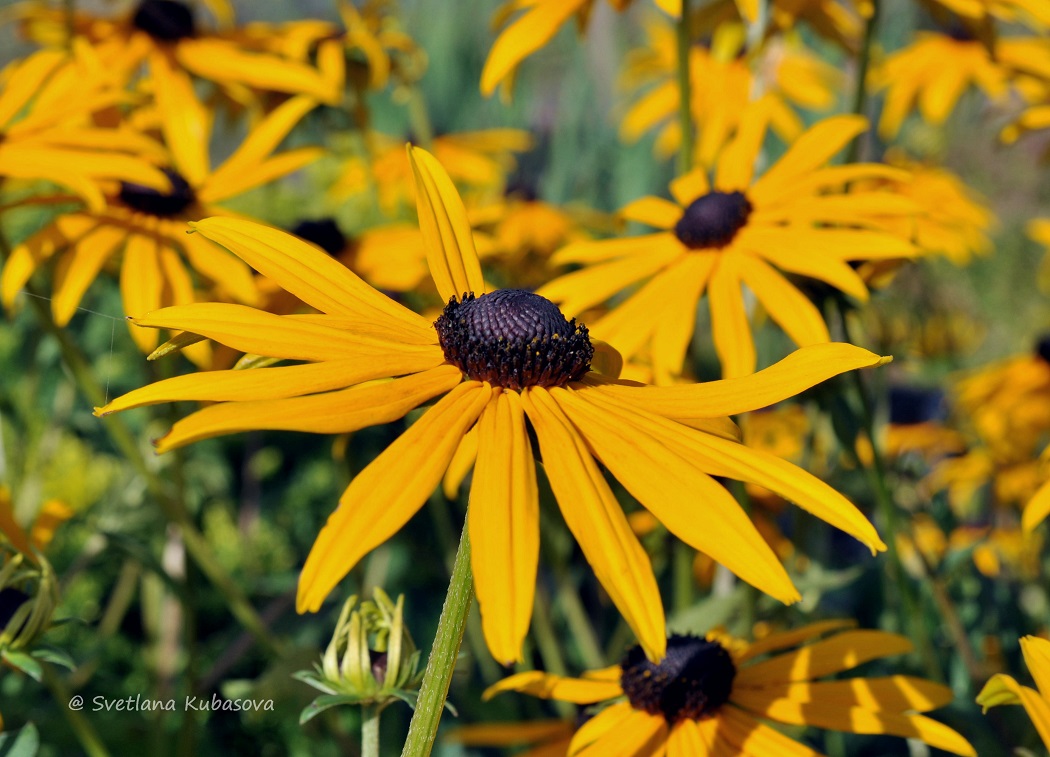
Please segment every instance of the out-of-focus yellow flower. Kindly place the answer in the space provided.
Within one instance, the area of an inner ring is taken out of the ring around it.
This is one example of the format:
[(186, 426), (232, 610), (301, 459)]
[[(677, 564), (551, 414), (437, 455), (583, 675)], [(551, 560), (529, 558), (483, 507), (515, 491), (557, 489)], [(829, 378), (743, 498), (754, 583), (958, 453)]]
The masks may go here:
[[(163, 452), (206, 438), (253, 428), (342, 434), (401, 419), (414, 408), (437, 398), (437, 402), (353, 479), (313, 546), (299, 582), (298, 609), (313, 612), (362, 557), (395, 534), (416, 513), (439, 483), (473, 427), (478, 436), (468, 521), (483, 631), (494, 656), (502, 662), (519, 660), (532, 613), (540, 539), (537, 484), (526, 418), (537, 436), (547, 476), (567, 523), (603, 585), (653, 660), (662, 658), (666, 641), (663, 609), (652, 568), (598, 466), (598, 459), (672, 532), (778, 598), (792, 602), (799, 597), (786, 572), (731, 496), (703, 469), (766, 486), (854, 536), (874, 552), (885, 548), (872, 525), (851, 503), (820, 480), (786, 462), (740, 445), (728, 416), (774, 404), (844, 370), (881, 365), (885, 359), (848, 344), (823, 344), (800, 350), (764, 372), (736, 380), (665, 388), (641, 386), (594, 372), (608, 346), (591, 344), (586, 328), (565, 318), (551, 301), (519, 288), (486, 292), (465, 209), (449, 176), (431, 154), (410, 146), (409, 156), (417, 184), (418, 213), (434, 282), (447, 305), (434, 322), (379, 293), (315, 247), (281, 231), (242, 219), (212, 218), (193, 224), (198, 233), (209, 236), (322, 312), (316, 315), (279, 316), (233, 304), (203, 303), (165, 308), (134, 321), (142, 327), (186, 330), (270, 361), (254, 370), (209, 371), (158, 382), (125, 395), (96, 410), (99, 415), (162, 402), (208, 399), (217, 402), (179, 421), (156, 445)], [(701, 520), (679, 504), (698, 493), (710, 504)], [(288, 358), (303, 364), (270, 367)]]
[(1026, 90), (1017, 86), (1033, 76), (1050, 79), (1050, 39), (1038, 37), (1011, 37), (997, 40), (991, 50), (987, 42), (967, 35), (961, 28), (956, 35), (920, 31), (912, 43), (889, 56), (872, 71), (871, 84), (875, 90), (886, 90), (886, 98), (878, 128), (881, 138), (892, 139), (898, 134), (908, 114), (915, 108), (927, 123), (938, 126), (945, 122), (959, 99), (970, 86), (976, 86), (991, 100), (1002, 101), (1012, 88), (1023, 94)]
[[(106, 69), (123, 83), (133, 80), (145, 64), (151, 81), (158, 66), (181, 69), (226, 88), (249, 87), (260, 91), (310, 95), (324, 102), (336, 103), (342, 94), (333, 72), (320, 70), (301, 62), (252, 48), (262, 32), (262, 25), (256, 24), (251, 35), (242, 38), (237, 30), (205, 31), (198, 22), (193, 5), (179, 0), (141, 0), (123, 16), (113, 18), (99, 17), (78, 9), (73, 16), (73, 30), (76, 36), (88, 41)], [(58, 46), (67, 43), (67, 17), (65, 9), (49, 7), (43, 0), (29, 0), (16, 7), (14, 15), (22, 20), (26, 36), (40, 44)], [(270, 37), (278, 36), (280, 29), (272, 26), (265, 30)], [(333, 59), (323, 55), (321, 63), (331, 63)], [(227, 22), (232, 20), (227, 12), (221, 12)]]
[(957, 265), (967, 264), (973, 256), (984, 256), (992, 251), (992, 243), (987, 234), (995, 228), (996, 219), (984, 199), (966, 185), (956, 175), (944, 168), (909, 159), (899, 152), (892, 151), (886, 155), (886, 164), (908, 171), (908, 180), (875, 182), (873, 186), (890, 185), (894, 192), (912, 200), (921, 208), (921, 212), (910, 218), (893, 217), (888, 219), (884, 227), (912, 241), (922, 250), (928, 253), (944, 255)]
[[(528, 132), (516, 129), (488, 129), (476, 131), (434, 136), (431, 148), (433, 153), (448, 169), (449, 175), (460, 186), (478, 190), (486, 194), (502, 195), (507, 176), (516, 166), (515, 154), (531, 149), (532, 140)], [(404, 151), (404, 139), (374, 133), (371, 137), (373, 153), (368, 157), (353, 157), (346, 161), (340, 176), (329, 191), (336, 200), (363, 193), (376, 191), (381, 209), (389, 216), (395, 216), (405, 207), (414, 204), (415, 192), (411, 168)]]
[[(833, 107), (842, 72), (808, 52), (796, 35), (771, 39), (754, 55), (746, 55), (744, 26), (734, 22), (725, 22), (715, 30), (710, 48), (696, 44), (690, 49), (691, 85), (691, 109), (698, 133), (695, 159), (700, 165), (711, 166), (722, 148), (738, 128), (756, 88), (767, 103), (766, 114), (774, 131), (786, 142), (792, 142), (803, 130), (803, 123), (793, 108), (822, 111)], [(622, 77), (623, 86), (632, 92), (634, 102), (624, 115), (620, 131), (621, 140), (634, 142), (653, 129), (659, 129), (654, 149), (658, 156), (666, 158), (678, 150), (681, 140), (680, 125), (676, 118), (680, 99), (677, 78), (677, 51), (674, 27), (655, 15), (647, 23), (647, 46), (629, 52)]]
[[(297, 170), (322, 155), (318, 148), (298, 148), (272, 156), (272, 152), (317, 101), (301, 95), (287, 100), (258, 125), (230, 157), (213, 171), (209, 153), (211, 116), (195, 95), (188, 74), (162, 64), (154, 69), (162, 127), (170, 153), (170, 165), (163, 170), (172, 188), (165, 192), (133, 182), (114, 183), (105, 190), (107, 206), (98, 212), (88, 210), (62, 214), (15, 248), (0, 275), (0, 297), (8, 308), (35, 270), (54, 256), (60, 256), (53, 283), (52, 312), (58, 325), (68, 324), (87, 289), (110, 259), (122, 250), (120, 281), (124, 312), (133, 315), (144, 314), (165, 306), (191, 303), (198, 299), (190, 268), (208, 279), (221, 296), (246, 304), (258, 302), (258, 293), (249, 267), (199, 234), (188, 234), (187, 222), (227, 213), (218, 203)], [(157, 347), (159, 332), (132, 328), (132, 336), (144, 353)], [(202, 366), (210, 363), (209, 345), (201, 343), (188, 348), (186, 355)]]
[(449, 742), (472, 746), (508, 748), (518, 746), (528, 747), (523, 751), (515, 752), (516, 757), (565, 757), (569, 752), (569, 747), (576, 729), (576, 723), (569, 720), (538, 720), (529, 722), (505, 723), (494, 722), (458, 727), (445, 733), (444, 739)]
[(976, 700), (986, 711), (991, 707), (1007, 704), (1021, 704), (1028, 714), (1045, 746), (1050, 750), (1050, 641), (1032, 636), (1026, 636), (1020, 640), (1021, 647), (1025, 662), (1038, 690), (1019, 684), (1013, 677), (1003, 674), (997, 674), (990, 679), (979, 694)]
[(1044, 292), (1050, 292), (1050, 219), (1034, 219), (1029, 222), (1026, 229), (1028, 236), (1034, 241), (1046, 248), (1039, 272), (1039, 285)]
[(57, 528), (74, 515), (74, 511), (65, 503), (55, 499), (44, 501), (27, 529), (16, 518), (10, 491), (6, 486), (0, 484), (0, 531), (17, 550), (35, 561), (36, 552), (45, 550), (50, 543)]
[[(805, 23), (821, 36), (833, 41), (849, 51), (856, 52), (859, 46), (865, 19), (871, 16), (872, 6), (870, 0), (772, 0), (768, 5), (769, 12), (767, 38), (775, 30), (781, 33), (789, 33), (797, 30)], [(700, 29), (710, 31), (726, 21), (753, 21), (758, 14), (743, 12), (737, 0), (716, 0), (704, 4), (695, 11), (694, 21)]]
[(905, 637), (874, 630), (851, 630), (849, 622), (827, 621), (768, 636), (751, 644), (716, 631), (705, 636), (675, 635), (668, 640), (668, 656), (658, 663), (647, 660), (638, 646), (629, 649), (620, 665), (585, 673), (581, 678), (570, 678), (533, 671), (513, 675), (488, 688), (483, 699), (508, 691), (579, 704), (600, 704), (604, 707), (574, 734), (569, 755), (628, 755), (632, 757), (655, 757), (659, 755), (752, 755), (756, 757), (815, 754), (764, 721), (866, 734), (906, 736), (955, 754), (976, 757), (973, 747), (957, 732), (921, 714), (948, 704), (953, 696), (947, 687), (922, 679), (904, 676), (817, 681), (867, 662), (912, 651), (912, 643)]
[(1043, 30), (1050, 26), (1050, 6), (1042, 0), (923, 0), (927, 5), (939, 6), (959, 16), (977, 22), (986, 22), (993, 18), (1010, 23), (1023, 23), (1037, 29)]
[(904, 171), (874, 164), (825, 165), (840, 150), (867, 127), (865, 119), (855, 116), (832, 117), (810, 128), (762, 177), (754, 178), (754, 166), (769, 123), (757, 102), (733, 141), (722, 153), (711, 182), (705, 169), (696, 170), (670, 183), (673, 201), (651, 196), (634, 201), (621, 211), (624, 217), (662, 230), (638, 237), (571, 244), (554, 255), (553, 262), (583, 266), (537, 290), (575, 316), (639, 284), (640, 288), (591, 325), (595, 335), (613, 345), (628, 361), (648, 345), (656, 375), (679, 375), (694, 331), (696, 306), (706, 291), (710, 305), (714, 344), (726, 377), (747, 375), (755, 370), (757, 358), (742, 289), (746, 284), (774, 321), (800, 346), (829, 341), (828, 329), (818, 308), (779, 271), (815, 278), (859, 299), (868, 299), (868, 288), (847, 261), (908, 257), (917, 251), (911, 243), (895, 235), (871, 228), (875, 218), (914, 213), (914, 203), (889, 191), (842, 190), (846, 182), (875, 177), (906, 177)]
[(926, 580), (929, 576), (929, 568), (938, 568), (948, 554), (970, 551), (975, 569), (986, 578), (998, 578), (1008, 571), (1012, 577), (1022, 580), (1036, 580), (1040, 571), (1040, 555), (1044, 539), (1038, 534), (1026, 533), (1018, 527), (962, 525), (952, 529), (947, 535), (932, 517), (925, 513), (917, 513), (910, 519), (910, 533), (898, 533), (896, 537), (898, 549), (905, 567), (915, 579)]
[(0, 177), (23, 181), (48, 181), (72, 191), (94, 211), (104, 209), (106, 202), (99, 184), (101, 180), (112, 179), (136, 182), (158, 190), (169, 189), (167, 177), (143, 158), (157, 159), (160, 147), (148, 139), (127, 129), (99, 129), (90, 118), (99, 111), (127, 99), (127, 95), (115, 87), (100, 61), (89, 51), (79, 44), (74, 55), (56, 51), (44, 50), (10, 64), (0, 72)]

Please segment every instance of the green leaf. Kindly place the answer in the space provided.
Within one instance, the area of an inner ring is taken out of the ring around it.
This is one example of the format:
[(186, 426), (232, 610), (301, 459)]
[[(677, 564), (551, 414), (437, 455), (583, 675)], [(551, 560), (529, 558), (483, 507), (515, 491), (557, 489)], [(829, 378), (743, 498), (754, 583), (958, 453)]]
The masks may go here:
[(34, 757), (38, 752), (40, 743), (38, 729), (30, 722), (17, 731), (0, 733), (0, 757)]
[(39, 663), (28, 654), (22, 652), (10, 650), (4, 650), (0, 655), (7, 663), (28, 675), (38, 682), (42, 681), (42, 669)]
[(31, 654), (32, 657), (38, 660), (60, 666), (72, 671), (76, 670), (76, 664), (72, 657), (64, 651), (53, 647), (42, 646), (35, 649)]
[(301, 711), (299, 722), (301, 726), (322, 712), (333, 707), (344, 705), (351, 705), (358, 704), (362, 699), (349, 695), (325, 695), (317, 698)]

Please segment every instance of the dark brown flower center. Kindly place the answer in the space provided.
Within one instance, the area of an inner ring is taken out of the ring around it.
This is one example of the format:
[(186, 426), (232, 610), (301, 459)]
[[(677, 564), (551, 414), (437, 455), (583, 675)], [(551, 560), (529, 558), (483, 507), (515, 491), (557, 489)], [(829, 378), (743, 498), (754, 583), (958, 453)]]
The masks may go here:
[(504, 289), (476, 297), (473, 293), (466, 294), (461, 301), (451, 298), (434, 325), (447, 360), (461, 369), (467, 377), (518, 391), (527, 386), (559, 386), (582, 377), (589, 369), (594, 350), (590, 342), (587, 328), (573, 319), (567, 320), (555, 304), (539, 295), (521, 289)]
[(736, 668), (728, 651), (718, 643), (694, 636), (673, 635), (668, 640), (666, 657), (658, 664), (650, 663), (641, 647), (636, 645), (630, 649), (621, 664), (621, 685), (630, 703), (634, 708), (655, 715), (663, 715), (670, 724), (686, 719), (697, 720), (712, 716), (729, 698), (736, 673)]
[(150, 187), (130, 182), (122, 182), (119, 198), (124, 204), (140, 212), (162, 217), (170, 217), (178, 215), (195, 201), (195, 193), (184, 177), (171, 169), (162, 169), (172, 184), (170, 192), (165, 193)]
[(675, 234), (684, 245), (691, 249), (720, 248), (729, 244), (739, 230), (745, 225), (752, 210), (752, 206), (743, 192), (736, 191), (728, 193), (713, 191), (693, 201), (686, 209), (674, 228)]
[(944, 393), (938, 389), (923, 388), (904, 386), (892, 386), (889, 391), (889, 423), (896, 425), (912, 425), (935, 421), (944, 420), (947, 414), (947, 409)]
[(322, 219), (300, 221), (291, 231), (297, 236), (316, 245), (332, 256), (338, 255), (345, 250), (348, 244), (348, 240), (339, 227), (335, 220), (331, 218), (320, 218)]
[(1036, 355), (1046, 362), (1050, 364), (1050, 334), (1045, 334), (1037, 342), (1035, 351)]
[(192, 10), (189, 6), (176, 0), (142, 0), (132, 18), (132, 25), (150, 35), (153, 39), (163, 42), (173, 42), (195, 36), (195, 25)]

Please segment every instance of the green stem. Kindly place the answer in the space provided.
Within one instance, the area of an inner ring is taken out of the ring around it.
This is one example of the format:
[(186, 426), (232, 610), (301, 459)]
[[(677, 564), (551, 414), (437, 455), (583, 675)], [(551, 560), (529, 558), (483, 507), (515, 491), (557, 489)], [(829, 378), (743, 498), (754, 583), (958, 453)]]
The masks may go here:
[(471, 562), (471, 549), (466, 525), (464, 525), (454, 563), (448, 591), (438, 624), (436, 636), (422, 682), (415, 710), (410, 725), (407, 739), (401, 757), (428, 757), (433, 747), (453, 672), (459, 652), (473, 595)]
[(585, 667), (589, 669), (598, 669), (605, 665), (604, 655), (587, 613), (580, 600), (578, 590), (573, 584), (566, 569), (562, 569), (557, 575), (557, 601), (565, 615), (572, 637), (575, 641)]
[[(879, 13), (879, 0), (872, 0), (872, 14), (866, 21), (862, 45), (858, 55), (854, 86), (853, 100), (850, 112), (857, 115), (865, 115), (868, 97), (867, 80), (870, 66), (871, 50), (875, 36)], [(850, 144), (846, 154), (846, 163), (856, 162), (860, 154), (863, 134), (854, 138)]]
[[(747, 638), (752, 636), (757, 618), (758, 590), (747, 582), (742, 582), (744, 591), (744, 598), (741, 613), (741, 623)], [(744, 511), (750, 518), (753, 514), (753, 503), (744, 482), (734, 480), (731, 485), (732, 492)]]
[[(166, 518), (180, 528), (187, 551), (203, 573), (223, 597), (235, 618), (246, 628), (267, 651), (276, 656), (280, 654), (280, 646), (237, 585), (221, 566), (202, 533), (196, 528), (182, 503), (169, 495), (157, 474), (149, 468), (129, 428), (118, 416), (110, 415), (101, 419), (116, 446), (146, 482), (149, 490), (159, 504)], [(53, 320), (45, 298), (36, 291), (31, 283), (26, 283), (27, 300), (45, 331), (57, 340), (63, 360), (73, 375), (79, 389), (92, 405), (99, 406), (106, 404), (105, 392), (97, 380), (87, 359), (66, 331), (59, 327)], [(9, 249), (5, 240), (0, 237), (0, 258), (6, 259)]]
[(376, 704), (362, 705), (361, 746), (361, 757), (380, 757), (380, 733), (379, 729), (380, 719), (380, 706)]
[(695, 580), (693, 571), (694, 551), (689, 545), (675, 538), (672, 547), (672, 574), (673, 596), (672, 606), (675, 613), (682, 613), (693, 604)]
[(75, 24), (75, 0), (65, 0), (64, 5), (64, 18), (66, 30), (66, 49), (70, 51), (73, 49), (73, 43), (76, 35)]
[(410, 128), (413, 134), (415, 143), (424, 149), (431, 150), (434, 137), (433, 127), (430, 120), (422, 90), (418, 86), (414, 86), (409, 89), (409, 94), (407, 103)]
[(70, 691), (63, 681), (47, 663), (41, 666), (43, 673), (43, 681), (58, 704), (84, 752), (90, 757), (109, 757), (109, 753), (91, 724), (79, 710), (73, 709), (69, 706), (71, 696)]
[(694, 137), (691, 110), (690, 55), (691, 43), (690, 0), (681, 0), (681, 15), (677, 27), (677, 79), (679, 91), (679, 101), (678, 114), (681, 137), (679, 157), (679, 174), (684, 175), (693, 168)]

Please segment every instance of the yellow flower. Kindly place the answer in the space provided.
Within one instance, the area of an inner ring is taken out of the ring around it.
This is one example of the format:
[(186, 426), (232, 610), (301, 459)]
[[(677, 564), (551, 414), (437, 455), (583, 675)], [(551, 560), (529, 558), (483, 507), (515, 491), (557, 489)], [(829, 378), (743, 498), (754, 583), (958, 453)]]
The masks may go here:
[(161, 452), (201, 439), (248, 429), (278, 429), (340, 434), (399, 419), (414, 408), (437, 398), (437, 402), (353, 480), (315, 542), (302, 573), (297, 604), (300, 611), (314, 611), (362, 557), (396, 533), (432, 494), (472, 426), (478, 430), (468, 521), (476, 588), (488, 646), (500, 662), (518, 661), (531, 616), (539, 549), (538, 489), (527, 423), (535, 431), (547, 477), (567, 524), (606, 590), (652, 658), (662, 658), (666, 641), (662, 606), (653, 571), (600, 469), (600, 462), (677, 536), (784, 602), (799, 598), (786, 573), (732, 497), (710, 474), (760, 483), (879, 550), (884, 547), (870, 523), (848, 501), (824, 483), (785, 462), (736, 443), (734, 425), (723, 417), (776, 402), (837, 373), (883, 362), (879, 357), (851, 345), (831, 344), (800, 351), (764, 372), (741, 380), (668, 388), (648, 387), (600, 376), (590, 367), (615, 364), (616, 356), (590, 342), (586, 327), (566, 319), (550, 301), (521, 289), (486, 292), (464, 207), (448, 175), (428, 152), (409, 148), (417, 185), (418, 210), (431, 272), (446, 308), (434, 324), (384, 296), (317, 248), (283, 232), (240, 219), (210, 218), (193, 225), (198, 233), (221, 244), (320, 312), (316, 315), (279, 316), (232, 304), (200, 304), (167, 308), (134, 320), (139, 326), (186, 330), (250, 354), (304, 364), (181, 376), (133, 391), (98, 410), (99, 415), (153, 403), (193, 399), (218, 402), (180, 421), (156, 445)]
[(89, 119), (93, 114), (126, 98), (125, 94), (112, 87), (100, 63), (79, 45), (74, 56), (58, 51), (40, 51), (21, 61), (11, 63), (0, 74), (0, 177), (25, 181), (48, 181), (72, 191), (93, 210), (101, 210), (106, 205), (98, 180), (117, 179), (139, 183), (161, 190), (170, 186), (164, 175), (138, 156), (157, 152), (158, 148), (151, 141), (127, 129), (105, 129), (96, 127)]
[[(772, 128), (786, 142), (794, 141), (803, 130), (802, 122), (791, 106), (814, 110), (827, 110), (835, 104), (835, 91), (842, 78), (840, 71), (807, 52), (795, 34), (788, 38), (777, 37), (765, 44), (757, 54), (744, 56), (745, 31), (741, 24), (730, 22), (717, 26), (709, 48), (699, 45), (690, 47), (691, 89), (691, 109), (698, 133), (695, 158), (700, 165), (712, 166), (722, 148), (739, 126), (756, 86), (761, 89)], [(659, 128), (654, 150), (663, 159), (678, 151), (681, 140), (680, 126), (676, 117), (680, 101), (677, 77), (677, 51), (674, 27), (655, 15), (646, 25), (648, 45), (629, 52), (622, 77), (622, 86), (637, 93), (644, 91), (624, 115), (620, 131), (621, 139), (629, 143), (637, 141), (648, 131)]]
[(564, 757), (567, 753), (575, 729), (575, 722), (563, 720), (541, 720), (515, 723), (499, 723), (495, 722), (459, 727), (447, 732), (444, 737), (447, 742), (464, 744), (470, 746), (497, 747), (510, 747), (525, 745), (532, 747), (516, 753), (516, 757)]
[[(210, 160), (211, 117), (193, 93), (191, 80), (184, 72), (159, 66), (154, 71), (163, 130), (170, 153), (171, 165), (163, 170), (172, 188), (165, 193), (133, 181), (112, 185), (107, 191), (105, 208), (64, 213), (15, 248), (0, 275), (0, 297), (8, 308), (34, 271), (55, 255), (61, 256), (54, 275), (52, 309), (57, 324), (67, 324), (85, 292), (110, 258), (123, 250), (120, 281), (124, 312), (137, 316), (167, 305), (186, 304), (198, 299), (188, 266), (211, 281), (222, 295), (244, 303), (255, 303), (259, 297), (249, 267), (199, 234), (188, 234), (186, 222), (227, 212), (216, 204), (292, 172), (321, 155), (319, 148), (299, 148), (271, 156), (273, 150), (317, 101), (301, 96), (287, 100), (258, 125), (226, 161), (212, 171)], [(150, 352), (157, 344), (157, 332), (132, 328), (132, 336), (143, 351)], [(187, 355), (203, 366), (208, 364), (208, 346), (201, 344), (190, 348)]]
[(1019, 640), (1027, 668), (1035, 682), (1038, 690), (1019, 684), (1013, 677), (1003, 674), (997, 674), (990, 679), (979, 694), (976, 700), (986, 711), (990, 707), (1008, 704), (1018, 704), (1022, 705), (1034, 724), (1039, 735), (1045, 745), (1050, 748), (1050, 660), (1050, 641), (1032, 636), (1026, 636)]
[[(263, 91), (310, 95), (325, 102), (336, 103), (343, 93), (334, 71), (322, 70), (278, 55), (251, 49), (253, 40), (262, 29), (260, 24), (255, 24), (255, 34), (242, 37), (236, 30), (209, 32), (201, 28), (191, 5), (179, 0), (140, 0), (129, 12), (119, 18), (105, 18), (78, 11), (72, 20), (75, 34), (89, 42), (107, 70), (124, 82), (131, 81), (146, 63), (152, 81), (157, 67), (178, 68), (229, 89), (248, 87)], [(27, 2), (16, 9), (28, 36), (41, 44), (62, 45), (66, 39), (66, 14), (63, 8), (50, 8), (43, 2)], [(331, 65), (335, 56), (323, 56), (320, 61)], [(279, 32), (274, 26), (264, 30), (272, 37)]]
[(922, 714), (951, 702), (951, 690), (939, 684), (910, 676), (858, 677), (827, 681), (816, 680), (873, 660), (910, 652), (913, 644), (905, 637), (874, 630), (849, 630), (849, 621), (827, 621), (768, 636), (752, 644), (717, 633), (701, 637), (675, 634), (668, 641), (668, 656), (659, 663), (648, 661), (637, 646), (629, 650), (619, 666), (587, 673), (577, 680), (530, 670), (500, 681), (485, 692), (485, 700), (503, 691), (517, 691), (537, 697), (586, 704), (601, 703), (607, 705), (575, 733), (568, 754), (584, 756), (655, 757), (663, 754), (714, 757), (722, 755), (751, 755), (758, 757), (818, 754), (762, 722), (768, 720), (794, 726), (808, 726), (861, 734), (883, 734), (911, 738), (958, 755), (977, 757), (973, 748), (959, 733)]
[(647, 196), (623, 208), (622, 216), (663, 230), (639, 237), (573, 244), (555, 254), (552, 263), (579, 264), (583, 269), (560, 277), (537, 291), (575, 316), (635, 284), (645, 285), (592, 325), (596, 336), (612, 344), (629, 360), (649, 343), (656, 375), (680, 373), (693, 332), (697, 302), (708, 291), (714, 343), (726, 377), (743, 376), (755, 370), (756, 358), (742, 286), (747, 285), (772, 318), (800, 347), (829, 341), (829, 334), (819, 309), (778, 270), (817, 279), (861, 300), (868, 299), (868, 289), (848, 261), (909, 257), (917, 250), (898, 236), (870, 229), (875, 218), (912, 213), (914, 204), (886, 191), (840, 191), (845, 182), (877, 176), (904, 177), (904, 173), (884, 166), (864, 164), (827, 167), (825, 163), (866, 127), (865, 119), (853, 115), (830, 118), (812, 127), (761, 177), (753, 181), (753, 167), (766, 131), (766, 119), (753, 112), (719, 159), (712, 184), (702, 168), (673, 181), (669, 189), (676, 202)]
[[(820, 35), (835, 42), (850, 51), (857, 52), (863, 28), (863, 21), (872, 14), (871, 0), (772, 0), (769, 4), (769, 30), (765, 33), (768, 38), (775, 29), (782, 33), (795, 31), (803, 21)], [(758, 14), (742, 7), (746, 3), (751, 4), (757, 10), (757, 3), (753, 0), (715, 0), (705, 4), (696, 12), (695, 21), (701, 29), (710, 30), (727, 20), (754, 20)]]
[(1043, 291), (1050, 291), (1050, 219), (1034, 219), (1029, 222), (1026, 229), (1027, 233), (1030, 238), (1046, 248), (1039, 272), (1039, 284)]
[(1050, 26), (1050, 7), (1042, 0), (932, 0), (937, 4), (957, 15), (978, 22), (989, 21), (993, 18), (1012, 23), (1025, 23), (1034, 28), (1044, 30)]
[(878, 128), (881, 138), (892, 139), (897, 135), (909, 112), (915, 107), (927, 123), (938, 126), (945, 122), (959, 99), (970, 86), (977, 86), (989, 99), (1002, 101), (1012, 87), (1018, 87), (1029, 73), (1050, 79), (1050, 39), (1020, 37), (1000, 39), (994, 45), (994, 53), (984, 41), (969, 36), (961, 28), (956, 36), (929, 32), (918, 33), (914, 42), (889, 56), (872, 74), (872, 84), (875, 90), (886, 89), (886, 98)]
[[(443, 165), (449, 166), (448, 173), (458, 185), (478, 189), (487, 193), (503, 193), (507, 175), (517, 165), (513, 154), (531, 149), (532, 141), (527, 131), (513, 129), (487, 129), (477, 131), (438, 135), (433, 139), (431, 147), (433, 153)], [(412, 170), (405, 153), (403, 139), (380, 134), (372, 134), (373, 152), (369, 158), (352, 158), (345, 163), (342, 173), (330, 190), (335, 200), (374, 190), (378, 194), (380, 209), (388, 215), (395, 215), (403, 206), (414, 202), (414, 187)]]
[(51, 541), (58, 526), (73, 516), (75, 511), (67, 504), (57, 499), (46, 500), (41, 506), (27, 531), (19, 522), (15, 515), (14, 506), (9, 489), (4, 485), (0, 485), (0, 531), (16, 550), (24, 554), (31, 560), (36, 560), (35, 553), (44, 551)]

